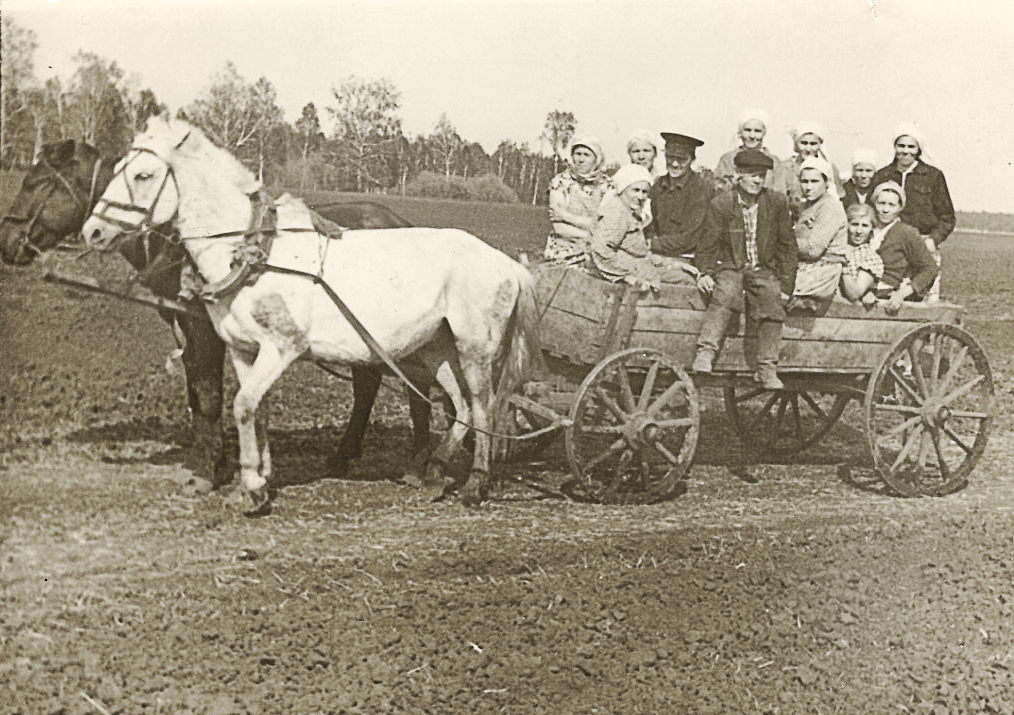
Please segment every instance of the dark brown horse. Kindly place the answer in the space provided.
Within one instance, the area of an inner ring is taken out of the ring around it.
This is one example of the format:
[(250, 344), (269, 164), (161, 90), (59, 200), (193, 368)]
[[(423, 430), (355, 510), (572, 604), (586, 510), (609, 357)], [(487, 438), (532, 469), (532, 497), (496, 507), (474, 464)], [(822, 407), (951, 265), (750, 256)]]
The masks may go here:
[[(87, 144), (71, 140), (45, 145), (38, 160), (29, 170), (16, 197), (0, 224), (0, 257), (6, 264), (24, 265), (62, 241), (75, 240), (83, 223), (111, 180), (116, 160), (101, 159), (96, 149)], [(162, 318), (171, 324), (175, 319), (187, 341), (182, 355), (194, 436), (194, 442), (183, 463), (198, 478), (217, 486), (228, 480), (222, 446), (223, 370), (225, 347), (203, 310), (200, 315), (163, 313)], [(186, 252), (157, 232), (121, 241), (119, 251), (138, 273), (138, 281), (162, 297), (177, 298)], [(344, 477), (350, 461), (361, 456), (363, 438), (382, 377), (380, 369), (366, 366), (352, 368), (354, 403), (349, 423), (336, 451), (328, 460), (328, 477)], [(325, 203), (314, 207), (325, 218), (347, 228), (404, 228), (412, 225), (386, 207), (372, 202)], [(424, 461), (429, 449), (430, 404), (409, 391), (410, 413), (413, 425), (413, 469)], [(429, 385), (420, 385), (424, 394)]]

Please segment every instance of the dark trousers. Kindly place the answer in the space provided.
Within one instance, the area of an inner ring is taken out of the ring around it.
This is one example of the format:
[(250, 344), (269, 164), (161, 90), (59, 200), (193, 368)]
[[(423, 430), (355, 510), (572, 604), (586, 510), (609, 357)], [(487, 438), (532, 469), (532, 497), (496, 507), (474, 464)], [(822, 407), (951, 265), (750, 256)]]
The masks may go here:
[(772, 271), (762, 268), (746, 270), (720, 269), (715, 276), (716, 285), (702, 321), (701, 329), (697, 343), (698, 347), (720, 352), (728, 325), (733, 313), (745, 310), (747, 321), (745, 349), (747, 363), (753, 368), (760, 364), (777, 364), (783, 322), (785, 317), (778, 278)]

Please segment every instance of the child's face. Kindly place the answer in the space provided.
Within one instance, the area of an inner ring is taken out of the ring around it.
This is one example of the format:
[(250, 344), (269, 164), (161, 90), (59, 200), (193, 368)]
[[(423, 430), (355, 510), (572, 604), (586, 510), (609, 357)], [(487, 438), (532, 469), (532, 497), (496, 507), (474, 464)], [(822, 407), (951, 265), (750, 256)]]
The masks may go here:
[(851, 245), (856, 246), (866, 243), (871, 237), (873, 228), (872, 221), (868, 216), (857, 216), (849, 220), (848, 229), (848, 237)]

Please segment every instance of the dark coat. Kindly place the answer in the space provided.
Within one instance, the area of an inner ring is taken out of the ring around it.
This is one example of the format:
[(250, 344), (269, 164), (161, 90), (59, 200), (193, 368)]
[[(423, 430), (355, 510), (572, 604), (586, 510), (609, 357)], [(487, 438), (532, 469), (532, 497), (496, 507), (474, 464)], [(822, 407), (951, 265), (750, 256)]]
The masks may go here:
[(652, 222), (645, 232), (652, 241), (653, 252), (663, 255), (676, 257), (696, 253), (709, 203), (712, 197), (711, 183), (692, 171), (677, 180), (666, 174), (656, 179), (651, 191)]
[[(906, 203), (901, 213), (901, 219), (915, 228), (922, 236), (930, 236), (938, 247), (953, 232), (956, 221), (955, 212), (944, 175), (940, 170), (920, 161), (908, 176), (904, 184)], [(893, 163), (877, 171), (872, 182), (873, 187), (888, 181), (894, 181), (901, 185), (903, 179), (901, 173)]]
[(854, 180), (850, 178), (843, 185), (843, 190), (842, 203), (846, 210), (849, 206), (860, 203), (863, 203), (872, 207), (872, 195), (874, 186), (873, 182), (868, 188), (864, 200), (860, 202)]
[(923, 238), (908, 224), (899, 221), (889, 229), (877, 251), (884, 263), (884, 274), (881, 280), (896, 290), (900, 285), (904, 277), (911, 278), (911, 285), (916, 296), (922, 299), (938, 275), (939, 269)]
[[(720, 267), (741, 270), (747, 266), (746, 239), (743, 217), (738, 201), (737, 191), (726, 191), (715, 197), (709, 206), (697, 255), (697, 265), (703, 273), (713, 276)], [(798, 263), (798, 252), (787, 200), (781, 193), (763, 189), (758, 198), (757, 241), (759, 265), (773, 272), (778, 278), (782, 293), (789, 295), (793, 293)]]

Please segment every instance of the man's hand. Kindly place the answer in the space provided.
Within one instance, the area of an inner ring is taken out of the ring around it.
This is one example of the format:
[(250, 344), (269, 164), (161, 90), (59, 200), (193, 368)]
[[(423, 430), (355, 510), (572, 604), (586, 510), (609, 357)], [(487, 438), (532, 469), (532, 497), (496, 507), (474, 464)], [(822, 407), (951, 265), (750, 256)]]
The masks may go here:
[(891, 295), (885, 307), (885, 310), (888, 314), (893, 315), (898, 313), (902, 304), (903, 304), (905, 297), (900, 290), (895, 290)]
[(933, 254), (937, 251), (937, 247), (936, 243), (932, 237), (928, 236), (924, 238), (925, 244), (930, 253)]
[(713, 291), (715, 287), (715, 281), (712, 276), (705, 274), (701, 274), (697, 279), (697, 288), (703, 293), (710, 295)]

